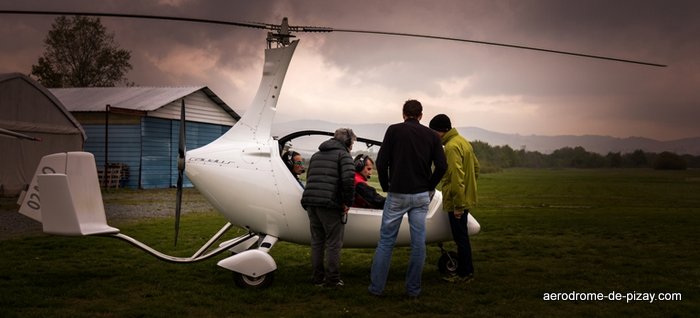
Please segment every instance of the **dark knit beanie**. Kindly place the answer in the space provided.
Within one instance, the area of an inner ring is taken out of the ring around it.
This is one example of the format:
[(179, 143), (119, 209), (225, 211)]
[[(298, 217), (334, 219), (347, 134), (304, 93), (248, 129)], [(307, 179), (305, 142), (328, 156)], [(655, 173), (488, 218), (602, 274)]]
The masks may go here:
[(452, 127), (451, 126), (451, 122), (448, 116), (444, 114), (439, 114), (432, 118), (429, 124), (429, 127), (434, 130), (440, 132), (445, 132), (449, 131)]

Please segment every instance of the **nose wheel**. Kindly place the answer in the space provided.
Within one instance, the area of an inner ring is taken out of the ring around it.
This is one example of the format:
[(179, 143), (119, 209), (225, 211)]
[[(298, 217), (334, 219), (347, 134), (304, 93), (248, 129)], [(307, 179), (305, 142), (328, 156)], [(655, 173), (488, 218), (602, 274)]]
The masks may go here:
[(438, 270), (443, 274), (447, 275), (456, 274), (458, 266), (459, 266), (458, 262), (457, 253), (453, 251), (448, 251), (443, 248), (443, 244), (439, 243), (438, 245), (441, 250), (441, 256), (438, 262)]
[(234, 281), (236, 285), (243, 288), (262, 289), (270, 286), (274, 279), (274, 271), (266, 274), (256, 277), (246, 275), (239, 273), (234, 273)]

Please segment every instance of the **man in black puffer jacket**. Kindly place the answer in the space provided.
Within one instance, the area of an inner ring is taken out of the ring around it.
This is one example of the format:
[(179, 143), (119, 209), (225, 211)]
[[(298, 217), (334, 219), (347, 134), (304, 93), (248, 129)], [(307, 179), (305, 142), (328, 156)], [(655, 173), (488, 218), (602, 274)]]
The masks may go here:
[[(354, 197), (354, 165), (353, 160), (349, 152), (357, 137), (350, 128), (340, 128), (335, 131), (334, 137), (324, 142), (319, 146), (319, 150), (310, 159), (307, 171), (307, 180), (301, 201), (302, 206), (306, 209), (310, 220), (311, 242), (311, 260), (313, 271), (312, 282), (319, 286), (343, 286), (343, 282), (340, 278), (339, 266), (344, 230), (343, 218), (352, 204)], [(327, 263), (324, 268), (324, 253)]]

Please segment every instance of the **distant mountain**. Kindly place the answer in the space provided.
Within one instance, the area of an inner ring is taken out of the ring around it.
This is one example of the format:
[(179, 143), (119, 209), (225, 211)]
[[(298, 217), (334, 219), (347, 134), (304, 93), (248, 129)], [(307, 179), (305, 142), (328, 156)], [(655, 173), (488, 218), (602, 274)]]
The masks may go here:
[[(639, 137), (618, 138), (609, 136), (593, 135), (584, 135), (580, 136), (570, 135), (545, 136), (541, 135), (526, 135), (498, 133), (475, 127), (458, 127), (459, 132), (471, 141), (479, 140), (494, 146), (503, 146), (507, 145), (516, 150), (523, 148), (528, 151), (536, 151), (547, 154), (561, 148), (581, 146), (588, 151), (604, 155), (610, 152), (630, 153), (639, 149), (648, 152), (658, 153), (666, 151), (682, 154), (700, 155), (700, 137), (689, 138), (667, 141), (661, 141)], [(274, 123), (273, 128), (273, 135), (281, 137), (292, 132), (302, 130), (319, 130), (332, 131), (340, 127), (348, 127), (353, 129), (358, 136), (381, 141), (388, 124), (340, 124), (317, 120), (300, 120), (281, 123)]]
[(515, 150), (523, 148), (530, 151), (537, 151), (548, 154), (560, 148), (581, 146), (588, 151), (605, 155), (610, 152), (630, 153), (639, 149), (648, 152), (658, 153), (666, 151), (682, 154), (700, 155), (700, 137), (690, 138), (668, 141), (661, 141), (639, 137), (618, 138), (609, 136), (591, 135), (576, 136), (572, 135), (564, 135), (552, 136), (507, 134), (494, 132), (474, 127), (459, 127), (458, 131), (471, 140), (480, 140), (493, 145), (508, 145)]

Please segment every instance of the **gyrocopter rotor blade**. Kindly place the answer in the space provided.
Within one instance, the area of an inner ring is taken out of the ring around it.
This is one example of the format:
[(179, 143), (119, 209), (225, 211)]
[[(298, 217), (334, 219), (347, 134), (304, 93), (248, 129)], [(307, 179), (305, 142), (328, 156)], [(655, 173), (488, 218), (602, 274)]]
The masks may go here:
[(405, 33), (361, 30), (339, 29), (333, 29), (334, 32), (358, 33), (367, 34), (388, 35), (395, 36), (412, 37), (432, 39), (454, 41), (496, 46), (544, 52), (582, 57), (629, 63), (660, 67), (666, 67), (667, 65), (641, 61), (596, 55), (587, 54), (565, 51), (527, 46), (501, 43), (457, 38), (440, 36)]
[(177, 189), (176, 200), (175, 237), (174, 241), (176, 246), (179, 233), (179, 228), (181, 212), (181, 207), (183, 184), (185, 164), (186, 145), (185, 126), (186, 125), (185, 118), (185, 102), (182, 98), (181, 105), (181, 111), (180, 122), (179, 137), (178, 160), (178, 170)]
[(608, 56), (588, 54), (543, 48), (521, 45), (466, 39), (433, 35), (366, 30), (338, 29), (327, 27), (305, 26), (296, 26), (288, 25), (286, 17), (281, 24), (274, 24), (254, 22), (245, 22), (179, 17), (118, 13), (84, 12), (50, 11), (0, 10), (0, 13), (7, 14), (61, 15), (94, 16), (167, 20), (246, 27), (276, 31), (273, 35), (277, 42), (287, 45), (292, 32), (335, 32), (369, 34), (420, 38), (453, 41), (512, 48), (573, 56), (596, 59), (658, 67), (665, 67), (668, 65), (662, 64)]
[(274, 30), (267, 25), (269, 24), (252, 22), (241, 22), (205, 19), (181, 17), (173, 17), (149, 15), (117, 13), (91, 12), (47, 11), (12, 10), (0, 10), (0, 13), (7, 14), (20, 14), (43, 15), (58, 15), (81, 16), (94, 16), (107, 17), (130, 18), (142, 19), (163, 20), (201, 23), (218, 24), (223, 25), (247, 27)]

